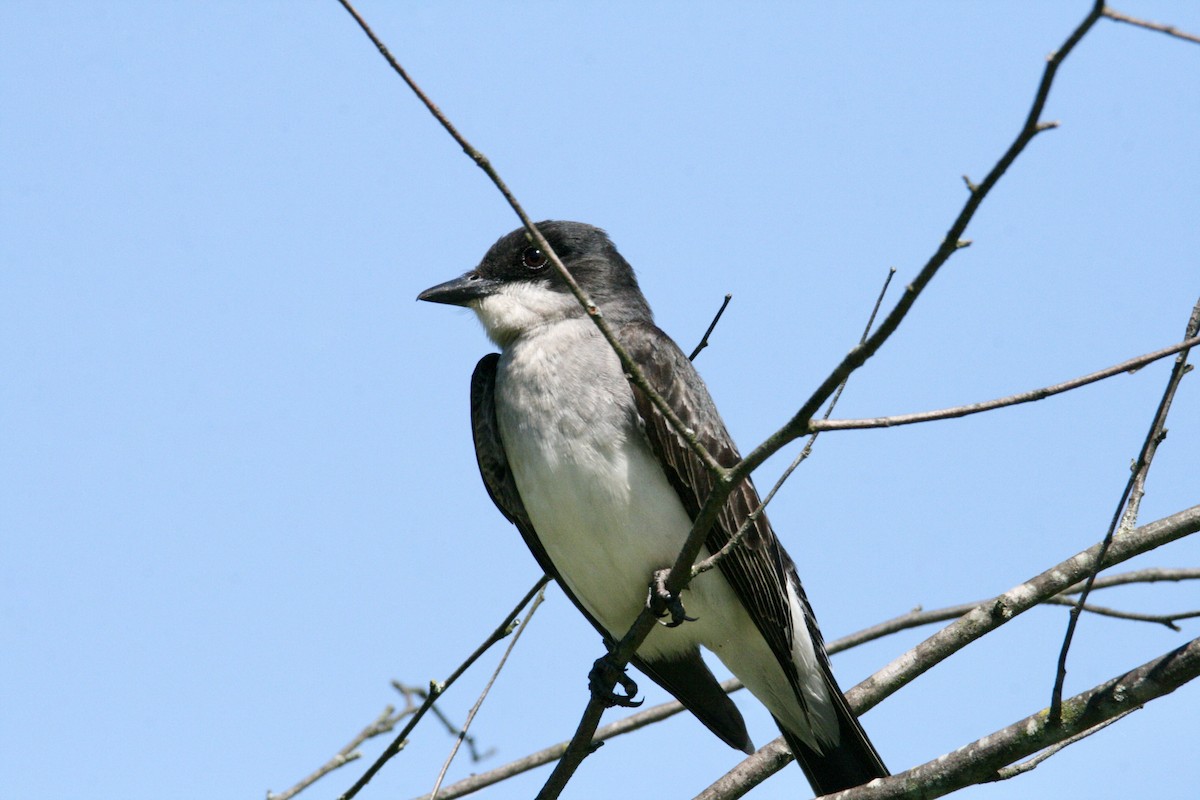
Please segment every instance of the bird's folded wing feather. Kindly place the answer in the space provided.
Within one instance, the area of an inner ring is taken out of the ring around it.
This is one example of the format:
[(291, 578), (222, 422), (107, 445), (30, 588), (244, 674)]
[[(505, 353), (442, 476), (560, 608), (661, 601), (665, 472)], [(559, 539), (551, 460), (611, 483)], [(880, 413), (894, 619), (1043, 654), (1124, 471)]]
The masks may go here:
[[(737, 545), (717, 564), (787, 674), (802, 706), (805, 702), (792, 652), (794, 625), (787, 594), (787, 574), (791, 572), (805, 611), (803, 624), (807, 625), (820, 661), (827, 663), (821, 638), (790, 559), (780, 546), (765, 514), (758, 515)], [(622, 327), (618, 335), (655, 390), (719, 463), (729, 468), (741, 459), (709, 395), (690, 361), (667, 335), (650, 323), (635, 323)], [(635, 403), (652, 449), (659, 458), (675, 491), (693, 520), (697, 516), (716, 483), (701, 460), (656, 407), (646, 393), (634, 386)], [(725, 546), (761, 503), (749, 478), (735, 488), (706, 537), (705, 546), (713, 554)]]

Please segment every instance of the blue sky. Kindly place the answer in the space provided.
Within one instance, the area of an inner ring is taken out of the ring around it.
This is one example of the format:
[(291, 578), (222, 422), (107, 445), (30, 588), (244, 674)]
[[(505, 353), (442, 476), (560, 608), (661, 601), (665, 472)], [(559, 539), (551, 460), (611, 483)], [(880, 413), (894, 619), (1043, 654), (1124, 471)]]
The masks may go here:
[[(328, 757), (394, 698), (389, 679), (416, 684), (447, 675), (537, 578), (535, 563), (486, 497), (475, 470), (467, 425), (468, 374), (489, 345), (469, 313), (413, 302), (419, 290), (465, 271), (516, 221), (493, 188), (401, 85), (338, 4), (294, 3), (6, 3), (0, 6), (0, 678), (0, 796), (53, 798), (254, 797), (285, 789)], [(605, 4), (362, 3), (358, 8), (467, 137), (490, 156), (534, 218), (578, 219), (604, 226), (636, 269), (661, 326), (687, 347), (698, 339), (726, 291), (735, 299), (698, 365), (743, 451), (778, 426), (855, 341), (888, 267), (897, 267), (897, 290), (929, 256), (965, 198), (961, 175), (982, 178), (1021, 124), (1046, 56), (1081, 18), (1087, 3)], [(886, 348), (850, 383), (838, 415), (871, 416), (949, 406), (1053, 383), (1177, 341), (1200, 290), (1200, 47), (1104, 21), (1065, 64), (1046, 111), (1063, 126), (1038, 138), (983, 207), (957, 254)], [(993, 596), (1100, 539), (1167, 377), (1166, 362), (1058, 399), (963, 420), (893, 430), (828, 434), (771, 508), (830, 639), (902, 612)], [(865, 716), (864, 724), (894, 771), (923, 762), (1046, 705), (1066, 613), (1039, 608), (961, 653)], [(490, 768), (570, 735), (586, 699), (586, 671), (601, 645), (559, 592), (551, 591), (472, 729), (489, 761), (458, 760), (449, 779)], [(1190, 685), (1013, 781), (964, 791), (968, 798), (1184, 796), (1200, 728), (1200, 688)], [(607, 745), (587, 763), (566, 796), (692, 796), (739, 759), (693, 720), (683, 717)], [(1071, 659), (1067, 691), (1076, 693), (1195, 637), (1196, 630), (1085, 617)], [(1200, 397), (1194, 375), (1181, 389), (1141, 512), (1147, 522), (1197, 503)], [(429, 721), (362, 797), (411, 797), (429, 791), (451, 739)], [(901, 634), (836, 657), (834, 670), (849, 687), (932, 631)], [(1133, 611), (1177, 611), (1200, 606), (1194, 585), (1114, 590), (1101, 602)], [(1120, 10), (1200, 31), (1200, 7), (1134, 0)], [(499, 654), (489, 655), (443, 703), (461, 721)], [(1129, 566), (1191, 566), (1200, 562), (1195, 536)], [(792, 798), (808, 790), (792, 767), (751, 796)], [(360, 762), (303, 795), (334, 798), (359, 774)], [(766, 713), (739, 697), (757, 744), (775, 736)], [(492, 790), (490, 797), (531, 797), (545, 771)], [(779, 456), (756, 479), (768, 486), (790, 458)], [(665, 698), (643, 678), (649, 703)]]

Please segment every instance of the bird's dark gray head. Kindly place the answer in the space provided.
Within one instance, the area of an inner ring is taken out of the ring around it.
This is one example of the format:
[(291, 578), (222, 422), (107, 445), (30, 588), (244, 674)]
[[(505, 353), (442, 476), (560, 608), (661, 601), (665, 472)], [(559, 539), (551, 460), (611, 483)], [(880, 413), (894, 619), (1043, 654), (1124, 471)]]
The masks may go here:
[[(489, 250), (477, 267), (458, 278), (427, 289), (418, 296), (419, 300), (470, 307), (476, 312), (491, 338), (502, 347), (527, 330), (556, 321), (584, 316), (584, 310), (549, 260), (529, 238), (523, 227), (499, 239)], [(606, 316), (616, 324), (637, 320), (651, 321), (651, 312), (639, 288), (632, 268), (619, 253), (603, 230), (583, 223), (562, 221), (543, 221), (536, 225), (570, 273)]]

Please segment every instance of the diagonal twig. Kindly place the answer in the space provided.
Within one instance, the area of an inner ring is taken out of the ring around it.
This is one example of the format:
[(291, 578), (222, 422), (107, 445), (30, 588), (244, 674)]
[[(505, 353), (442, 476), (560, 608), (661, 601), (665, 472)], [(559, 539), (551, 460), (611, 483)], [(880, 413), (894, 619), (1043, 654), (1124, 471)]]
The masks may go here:
[[(397, 680), (392, 680), (391, 685), (411, 702), (411, 697), (417, 697), (424, 701), (428, 696), (429, 692), (424, 688), (405, 685)], [(430, 711), (451, 736), (458, 736), (460, 728), (435, 704), (430, 707)], [(473, 761), (477, 762), (491, 754), (491, 750), (480, 753), (477, 748), (474, 738), (468, 735), (464, 737)], [(418, 706), (413, 704), (411, 709), (415, 711)]]
[[(1135, 524), (1137, 511), (1143, 493), (1146, 478), (1158, 446), (1166, 436), (1165, 424), (1174, 396), (1183, 377), (1191, 369), (1187, 363), (1188, 349), (1183, 349), (1177, 355), (1163, 394), (1130, 476), (1121, 495), (1096, 561), (1096, 568), (1088, 576), (1070, 615), (1059, 656), (1049, 711), (1049, 722), (1056, 724), (1062, 721), (1062, 696), (1066, 675), (1066, 663), (1081, 612), (1104, 558), (1105, 553), (1111, 544), (1120, 524), (1120, 529), (1129, 529)], [(1190, 314), (1185, 332), (1185, 339), (1193, 339), (1200, 330), (1200, 300)]]
[[(805, 445), (776, 481), (766, 495), (740, 525), (738, 529), (720, 549), (692, 567), (692, 578), (712, 569), (736, 547), (740, 546), (741, 542), (791, 475), (811, 454), (820, 431), (815, 431), (809, 437)], [(872, 309), (860, 340), (860, 344), (867, 338), (896, 271), (893, 266), (889, 271)], [(827, 406), (822, 419), (827, 420), (836, 406), (848, 382), (848, 377), (839, 387)]]
[(732, 293), (726, 293), (722, 303), (698, 344), (688, 357), (692, 362), (708, 345), (710, 336), (719, 322), (730, 302), (732, 298)]
[(445, 776), (462, 743), (467, 737), (467, 733), (474, 718), (478, 712), (520, 638), (521, 634), (527, 629), (530, 621), (545, 598), (545, 586), (543, 586), (530, 606), (524, 620), (516, 630), (487, 683), (469, 712), (467, 718), (457, 736), (456, 740), (437, 777), (431, 796), (435, 800), (438, 796)]
[(367, 740), (392, 730), (397, 722), (407, 714), (415, 712), (416, 706), (412, 704), (397, 714), (392, 706), (387, 706), (375, 720), (367, 726), (323, 765), (288, 789), (279, 793), (267, 792), (266, 796), (267, 800), (288, 800), (307, 788), (326, 775), (360, 758), (361, 754), (357, 748)]
[(369, 768), (346, 792), (339, 796), (339, 800), (349, 800), (357, 794), (389, 760), (402, 750), (407, 742), (407, 737), (440, 696), (480, 657), (493, 645), (511, 633), (514, 621), (523, 608), (547, 585), (550, 580), (548, 576), (542, 576), (482, 644), (442, 682), (431, 681), (428, 695), (399, 734)]
[(1107, 720), (1047, 748), (1026, 761), (999, 769), (994, 780), (1008, 780), (1031, 771), (1045, 761), (1067, 747), (1085, 739), (1117, 722), (1141, 708), (1141, 706), (1136, 706)]

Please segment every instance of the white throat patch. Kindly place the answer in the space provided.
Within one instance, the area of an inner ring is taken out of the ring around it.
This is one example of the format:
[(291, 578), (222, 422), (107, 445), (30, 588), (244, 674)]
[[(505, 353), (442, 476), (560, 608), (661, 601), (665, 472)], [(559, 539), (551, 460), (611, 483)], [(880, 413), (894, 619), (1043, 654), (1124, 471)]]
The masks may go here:
[(573, 295), (551, 289), (545, 282), (528, 282), (523, 281), (503, 285), (495, 293), (476, 301), (471, 304), (490, 339), (503, 349), (518, 336), (532, 329), (584, 314), (583, 309)]

